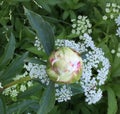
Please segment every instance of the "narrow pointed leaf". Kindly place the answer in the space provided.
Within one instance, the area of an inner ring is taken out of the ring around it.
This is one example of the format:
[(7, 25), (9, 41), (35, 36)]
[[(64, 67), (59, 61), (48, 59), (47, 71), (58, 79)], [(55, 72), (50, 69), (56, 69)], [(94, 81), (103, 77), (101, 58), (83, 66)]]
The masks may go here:
[(19, 57), (16, 58), (7, 68), (2, 74), (0, 78), (2, 80), (7, 80), (9, 77), (9, 79), (15, 76), (22, 68), (24, 64), (24, 60), (27, 56), (27, 54), (26, 52), (23, 56)]
[(117, 101), (114, 91), (110, 88), (107, 89), (108, 93), (108, 110), (107, 114), (116, 114), (117, 110)]
[(6, 114), (5, 106), (4, 102), (2, 98), (0, 98), (0, 114)]
[(50, 24), (43, 20), (43, 18), (39, 15), (25, 8), (23, 9), (25, 9), (25, 13), (28, 19), (30, 24), (35, 31), (36, 31), (37, 35), (40, 40), (42, 44), (44, 49), (45, 49), (45, 51), (48, 55), (53, 51), (54, 47), (54, 34), (51, 26), (50, 25)]
[(54, 106), (55, 100), (55, 91), (54, 84), (51, 82), (49, 86), (48, 86), (43, 94), (43, 96), (40, 101), (40, 109), (39, 109), (37, 114), (48, 114), (48, 111), (49, 113)]
[(0, 59), (0, 68), (2, 65), (2, 68), (4, 64), (5, 66), (7, 62), (11, 59), (12, 59), (14, 53), (15, 47), (16, 42), (15, 44), (15, 38), (13, 34), (11, 32), (11, 35), (8, 43), (6, 47), (3, 55)]

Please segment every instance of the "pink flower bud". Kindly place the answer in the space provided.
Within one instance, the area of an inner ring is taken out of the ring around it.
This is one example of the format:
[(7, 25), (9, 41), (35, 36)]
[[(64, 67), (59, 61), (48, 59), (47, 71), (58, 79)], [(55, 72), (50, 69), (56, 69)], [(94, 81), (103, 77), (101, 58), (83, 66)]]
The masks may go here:
[(79, 80), (81, 76), (82, 72), (83, 65), (82, 60), (82, 59), (78, 53), (70, 48), (66, 47), (61, 47), (63, 48), (60, 48), (56, 51), (52, 52), (52, 53), (49, 58), (49, 62), (48, 66), (47, 73), (50, 79), (56, 82), (61, 83), (73, 83)]

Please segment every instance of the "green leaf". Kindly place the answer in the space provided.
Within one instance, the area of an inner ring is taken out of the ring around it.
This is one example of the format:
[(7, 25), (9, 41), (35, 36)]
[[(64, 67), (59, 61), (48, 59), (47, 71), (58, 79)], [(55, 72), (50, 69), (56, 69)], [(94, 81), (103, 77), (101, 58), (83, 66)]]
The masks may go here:
[(64, 12), (62, 16), (63, 20), (67, 19), (69, 15), (69, 11), (67, 10), (65, 11)]
[(42, 86), (39, 84), (37, 84), (35, 85), (24, 92), (23, 92), (18, 95), (18, 99), (28, 98), (29, 95), (29, 97), (41, 92), (42, 90)]
[(110, 88), (107, 89), (108, 95), (108, 109), (107, 114), (116, 114), (117, 110), (117, 101), (114, 91)]
[(6, 114), (5, 105), (3, 100), (1, 96), (0, 101), (0, 114)]
[(26, 50), (30, 52), (39, 56), (47, 56), (45, 54), (47, 53), (44, 52), (39, 50), (35, 47), (29, 47), (31, 48), (26, 48)]
[(2, 66), (7, 64), (5, 63), (8, 63), (9, 60), (11, 60), (14, 54), (15, 46), (16, 42), (15, 44), (15, 38), (13, 34), (11, 32), (11, 36), (8, 43), (6, 47), (3, 55), (0, 59), (0, 63), (1, 61), (0, 66), (0, 67), (4, 67)]
[[(23, 111), (33, 105), (33, 106), (37, 104), (38, 105), (38, 102), (34, 100), (24, 100), (25, 101), (17, 102), (17, 103), (12, 104), (7, 107), (7, 114), (18, 114), (16, 112), (23, 112)], [(4, 113), (3, 114), (4, 114)], [(19, 113), (20, 114), (20, 113)], [(22, 113), (21, 114), (22, 114)]]
[(112, 84), (112, 86), (111, 86), (114, 91), (116, 96), (120, 98), (120, 83), (114, 83), (116, 84)]
[(74, 95), (78, 94), (83, 93), (83, 89), (81, 88), (80, 84), (71, 84), (70, 86), (73, 93), (73, 95)]
[[(11, 77), (14, 77), (23, 68), (23, 65), (24, 65), (24, 59), (27, 57), (27, 53), (24, 54), (24, 55), (22, 55), (21, 57), (18, 57), (14, 61), (12, 61), (12, 63), (7, 67), (7, 69), (2, 73), (2, 75), (0, 76), (0, 80), (5, 80), (6, 81), (7, 79), (9, 80)], [(9, 78), (9, 79), (8, 79)]]
[(38, 37), (40, 40), (42, 44), (44, 49), (45, 49), (45, 51), (48, 55), (53, 51), (54, 47), (54, 34), (51, 26), (50, 25), (50, 24), (43, 20), (43, 18), (39, 15), (25, 8), (23, 9), (25, 9), (25, 13), (28, 19), (30, 24), (32, 27), (36, 32), (38, 36)]
[(51, 111), (51, 110), (54, 106), (55, 100), (55, 91), (54, 84), (55, 83), (51, 82), (44, 92), (42, 97), (40, 101), (40, 108), (37, 113), (38, 114), (46, 114)]
[[(117, 53), (116, 53), (113, 64), (112, 65), (112, 69), (111, 73), (113, 74), (110, 74), (114, 77), (120, 77), (120, 59), (117, 55)], [(120, 45), (119, 43), (118, 48)]]

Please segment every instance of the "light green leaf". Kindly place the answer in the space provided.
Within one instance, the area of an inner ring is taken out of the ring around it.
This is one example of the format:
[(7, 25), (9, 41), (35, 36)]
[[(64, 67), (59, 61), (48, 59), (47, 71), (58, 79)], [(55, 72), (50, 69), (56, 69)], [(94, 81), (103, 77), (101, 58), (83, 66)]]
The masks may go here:
[(55, 83), (51, 82), (44, 92), (43, 95), (43, 96), (40, 101), (40, 108), (37, 113), (38, 114), (46, 114), (51, 111), (51, 110), (54, 106), (55, 100), (55, 91), (54, 84)]
[(15, 38), (13, 34), (11, 32), (11, 36), (8, 43), (6, 47), (3, 55), (0, 59), (0, 63), (1, 61), (0, 66), (0, 67), (4, 67), (2, 66), (7, 64), (5, 63), (8, 63), (9, 60), (11, 60), (14, 54), (15, 46), (16, 42), (15, 44)]
[(108, 107), (107, 114), (116, 114), (117, 110), (118, 106), (117, 108), (117, 101), (114, 91), (110, 88), (107, 89), (108, 95)]
[(44, 49), (45, 49), (45, 51), (48, 55), (53, 51), (54, 47), (54, 34), (51, 26), (50, 25), (50, 24), (43, 20), (43, 18), (39, 15), (25, 8), (23, 9), (25, 9), (25, 13), (28, 19), (30, 24), (32, 27), (36, 32), (38, 36), (38, 37), (40, 40), (42, 44)]

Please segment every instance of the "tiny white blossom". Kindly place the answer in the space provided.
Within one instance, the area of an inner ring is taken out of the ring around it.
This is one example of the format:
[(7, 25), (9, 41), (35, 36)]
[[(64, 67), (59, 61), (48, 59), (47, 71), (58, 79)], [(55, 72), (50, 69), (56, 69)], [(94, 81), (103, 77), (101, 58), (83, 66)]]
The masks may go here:
[(107, 8), (105, 9), (106, 13), (109, 13), (111, 11), (109, 10), (111, 9)]
[(106, 3), (106, 7), (110, 7), (112, 5), (110, 3)]
[(113, 50), (112, 48), (111, 53), (114, 54), (115, 52), (114, 48)]
[(110, 18), (113, 19), (114, 17), (113, 13), (112, 15), (111, 13)]
[(16, 97), (17, 96), (19, 92), (15, 89), (11, 91), (10, 96), (12, 97)]
[(112, 7), (116, 7), (118, 5), (116, 3), (112, 3)]
[(117, 57), (120, 57), (120, 53), (117, 53)]
[(34, 86), (33, 85), (32, 81), (28, 81), (27, 83), (28, 87)]
[(108, 17), (105, 15), (103, 16), (103, 20), (107, 20)]
[(26, 87), (25, 85), (21, 85), (20, 87), (20, 91), (24, 92), (27, 88)]

